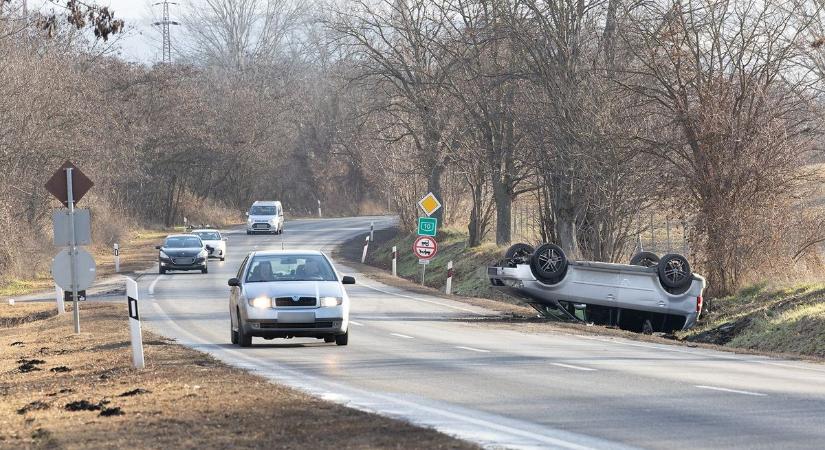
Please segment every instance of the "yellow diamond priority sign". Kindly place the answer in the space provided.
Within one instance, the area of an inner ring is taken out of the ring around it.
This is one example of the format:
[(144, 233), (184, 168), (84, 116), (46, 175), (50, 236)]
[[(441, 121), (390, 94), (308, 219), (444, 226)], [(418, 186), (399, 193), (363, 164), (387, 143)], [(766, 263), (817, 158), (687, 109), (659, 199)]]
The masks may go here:
[(442, 205), (433, 193), (430, 192), (422, 198), (418, 203), (420, 207), (424, 212), (428, 216), (430, 216), (443, 206)]

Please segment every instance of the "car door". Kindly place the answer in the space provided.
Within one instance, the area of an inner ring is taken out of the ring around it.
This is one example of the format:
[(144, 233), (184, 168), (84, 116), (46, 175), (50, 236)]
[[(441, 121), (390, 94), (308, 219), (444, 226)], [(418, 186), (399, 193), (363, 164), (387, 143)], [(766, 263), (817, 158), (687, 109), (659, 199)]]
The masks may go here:
[(230, 314), (233, 322), (233, 326), (236, 324), (239, 318), (235, 316), (237, 312), (239, 302), (242, 296), (243, 277), (246, 265), (249, 259), (248, 255), (241, 264), (236, 276), (237, 279), (241, 281), (241, 286), (232, 286), (230, 289)]

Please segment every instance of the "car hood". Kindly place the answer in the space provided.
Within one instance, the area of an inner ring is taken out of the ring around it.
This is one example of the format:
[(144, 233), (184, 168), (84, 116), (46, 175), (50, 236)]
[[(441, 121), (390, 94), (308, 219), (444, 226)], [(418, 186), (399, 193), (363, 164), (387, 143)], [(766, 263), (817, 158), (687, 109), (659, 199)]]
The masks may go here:
[(170, 248), (162, 247), (161, 250), (167, 255), (171, 257), (193, 257), (198, 255), (203, 249), (199, 247), (195, 248)]
[(251, 215), (250, 214), (249, 219), (253, 221), (265, 222), (272, 219), (274, 219), (277, 217), (274, 215), (262, 215), (264, 216), (258, 215)]
[(253, 282), (244, 284), (244, 293), (247, 298), (254, 298), (260, 296), (274, 297), (289, 296), (299, 296), (322, 297), (326, 296), (337, 297), (343, 296), (343, 290), (339, 282), (335, 281), (279, 281), (277, 282)]

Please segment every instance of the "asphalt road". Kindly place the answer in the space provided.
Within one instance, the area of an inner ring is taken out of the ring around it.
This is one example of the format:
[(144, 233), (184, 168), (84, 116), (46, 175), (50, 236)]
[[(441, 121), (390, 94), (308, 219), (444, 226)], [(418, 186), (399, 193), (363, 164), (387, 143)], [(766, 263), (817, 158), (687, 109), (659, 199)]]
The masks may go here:
[(280, 248), (330, 249), (347, 238), (365, 233), (372, 219), (378, 227), (390, 225), (390, 218), (352, 218), (342, 219), (289, 221), (284, 236), (249, 236), (237, 231), (229, 235), (227, 261), (211, 263), (210, 273), (150, 274), (140, 277), (143, 326), (230, 363), (334, 401), (423, 424), (489, 446), (549, 448), (824, 448), (825, 436), (825, 366), (675, 346), (651, 344), (615, 338), (554, 333), (531, 334), (452, 320), (457, 318), (495, 313), (462, 303), (410, 293), (366, 279), (338, 263), (339, 271), (357, 276), (359, 284), (347, 289), (352, 300), (352, 324), (349, 346), (339, 347), (312, 339), (272, 340), (254, 339), (252, 348), (242, 349), (229, 344), (228, 280), (249, 251)]

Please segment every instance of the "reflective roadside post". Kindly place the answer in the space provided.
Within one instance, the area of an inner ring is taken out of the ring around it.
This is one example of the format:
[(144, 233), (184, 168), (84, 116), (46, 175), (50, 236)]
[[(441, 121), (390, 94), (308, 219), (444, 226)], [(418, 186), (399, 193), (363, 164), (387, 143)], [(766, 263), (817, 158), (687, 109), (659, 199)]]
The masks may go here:
[(365, 238), (365, 243), (362, 255), (361, 262), (363, 265), (365, 262), (366, 258), (370, 241), (370, 237), (368, 234)]
[(115, 273), (119, 273), (120, 266), (119, 245), (120, 244), (115, 243), (114, 246), (114, 255)]
[(76, 334), (80, 334), (80, 321), (78, 299), (77, 272), (77, 252), (76, 237), (74, 221), (75, 208), (73, 190), (73, 167), (66, 168), (67, 194), (67, 199), (69, 210), (70, 244), (69, 247), (73, 308), (73, 313), (74, 329)]
[(318, 210), (318, 217), (321, 218), (322, 218), (321, 201), (319, 200), (317, 200)]
[(64, 298), (65, 294), (63, 289), (56, 285), (55, 288), (55, 297), (57, 308), (57, 312), (59, 316), (65, 313), (65, 307)]
[(143, 369), (145, 365), (142, 338), (142, 333), (138, 305), (138, 287), (136, 281), (130, 278), (126, 278), (126, 287), (128, 308), (130, 333), (133, 365), (136, 369)]
[(393, 245), (392, 250), (392, 274), (393, 276), (397, 276), (397, 247)]
[(445, 292), (448, 296), (449, 295), (451, 294), (452, 284), (452, 279), (454, 274), (453, 263), (452, 261), (449, 261), (447, 267), (447, 279), (446, 283)]
[(371, 221), (370, 224), (370, 241), (374, 241), (374, 221)]

